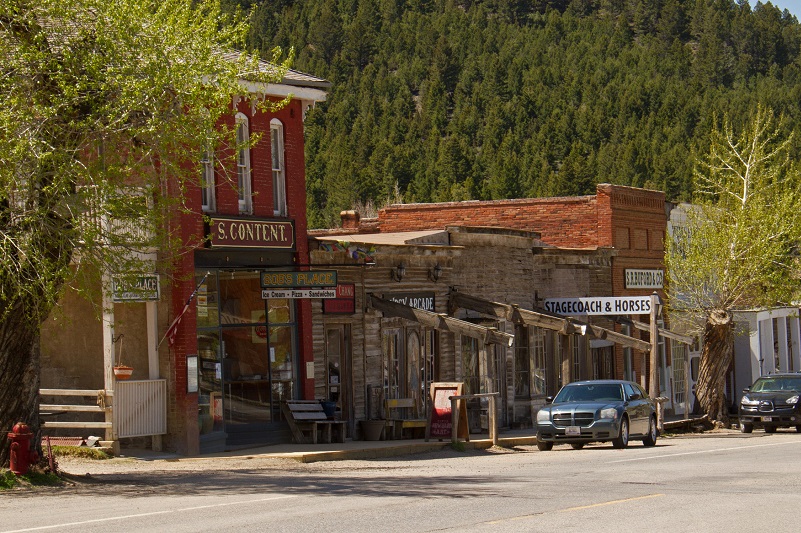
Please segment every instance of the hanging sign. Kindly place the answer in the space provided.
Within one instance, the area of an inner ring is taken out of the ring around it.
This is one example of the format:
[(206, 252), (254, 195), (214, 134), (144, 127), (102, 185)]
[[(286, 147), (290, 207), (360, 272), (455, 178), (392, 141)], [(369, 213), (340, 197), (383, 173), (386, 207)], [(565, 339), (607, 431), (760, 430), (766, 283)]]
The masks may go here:
[(160, 295), (159, 276), (156, 274), (142, 274), (133, 278), (129, 277), (117, 276), (112, 277), (112, 301), (117, 302), (130, 302), (153, 301), (159, 300)]
[(568, 316), (579, 315), (632, 315), (651, 314), (651, 296), (635, 296), (633, 297), (591, 297), (569, 298), (553, 298), (544, 300), (544, 308), (551, 313)]
[[(462, 395), (463, 383), (459, 382), (433, 382), (430, 387), (430, 394), (431, 406), (426, 433), (427, 438), (448, 439), (452, 438), (453, 421), (452, 414), (452, 403), (449, 397)], [(467, 418), (467, 412), (465, 400), (456, 401), (458, 412), (457, 416), (458, 422), (457, 437), (469, 438), (469, 430)]]

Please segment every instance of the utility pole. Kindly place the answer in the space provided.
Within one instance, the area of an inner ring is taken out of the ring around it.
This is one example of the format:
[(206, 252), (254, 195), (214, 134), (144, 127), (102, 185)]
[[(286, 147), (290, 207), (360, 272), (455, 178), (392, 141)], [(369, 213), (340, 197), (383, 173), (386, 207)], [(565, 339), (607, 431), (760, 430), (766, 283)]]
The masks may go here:
[(657, 293), (654, 291), (650, 297), (650, 340), (651, 344), (650, 359), (649, 387), (648, 392), (652, 399), (660, 395), (658, 380), (658, 351), (659, 347), (658, 330), (658, 325), (657, 321), (659, 314), (659, 309), (661, 302)]

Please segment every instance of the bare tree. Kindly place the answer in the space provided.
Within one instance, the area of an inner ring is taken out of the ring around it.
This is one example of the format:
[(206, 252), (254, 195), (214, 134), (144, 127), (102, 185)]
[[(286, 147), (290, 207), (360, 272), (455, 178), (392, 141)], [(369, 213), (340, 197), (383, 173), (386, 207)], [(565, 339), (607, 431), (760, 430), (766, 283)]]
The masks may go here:
[(739, 135), (725, 117), (713, 132), (709, 151), (699, 164), (695, 175), (696, 193), (693, 206), (688, 209), (686, 222), (676, 229), (666, 252), (669, 303), (677, 319), (696, 327), (703, 339), (699, 376), (696, 391), (702, 409), (714, 420), (727, 422), (728, 412), (724, 395), (726, 374), (732, 362), (734, 333), (733, 310), (789, 304), (798, 297), (798, 245), (801, 234), (801, 219), (797, 216), (801, 205), (801, 182), (788, 157), (789, 136), (785, 137), (781, 119), (776, 119), (771, 110), (760, 106)]

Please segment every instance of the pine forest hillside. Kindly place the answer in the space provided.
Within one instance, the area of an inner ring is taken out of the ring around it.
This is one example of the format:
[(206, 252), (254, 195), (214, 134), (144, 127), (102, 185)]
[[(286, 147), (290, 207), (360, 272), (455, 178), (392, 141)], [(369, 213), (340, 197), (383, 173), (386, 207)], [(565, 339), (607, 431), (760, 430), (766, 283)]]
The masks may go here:
[(801, 156), (801, 29), (795, 17), (770, 5), (726, 0), (238, 0), (240, 6), (254, 11), (250, 45), (266, 53), (275, 46), (295, 47), (294, 67), (332, 81), (328, 102), (311, 111), (307, 119), (307, 176), (310, 227), (336, 227), (340, 211), (358, 205), (381, 205), (401, 198), (406, 203), (592, 194), (597, 183), (605, 182), (664, 190), (670, 200), (689, 200), (696, 154), (705, 150), (712, 123), (726, 113), (734, 124), (743, 124), (759, 102), (785, 115), (787, 132), (795, 131), (793, 158)]

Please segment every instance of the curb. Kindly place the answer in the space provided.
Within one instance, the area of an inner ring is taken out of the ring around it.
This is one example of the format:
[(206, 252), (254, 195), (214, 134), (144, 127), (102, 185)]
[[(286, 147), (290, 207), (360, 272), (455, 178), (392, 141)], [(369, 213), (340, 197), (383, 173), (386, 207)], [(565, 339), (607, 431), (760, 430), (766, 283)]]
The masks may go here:
[[(451, 441), (413, 443), (377, 448), (365, 448), (346, 450), (311, 452), (298, 452), (267, 454), (261, 454), (264, 456), (294, 460), (303, 463), (308, 463), (324, 461), (378, 459), (440, 451), (451, 447)], [(536, 436), (522, 437), (502, 438), (498, 439), (499, 446), (507, 448), (524, 445), (536, 445)], [(463, 446), (465, 450), (486, 449), (493, 447), (492, 441), (488, 439), (481, 439), (472, 441), (459, 441), (459, 445)]]

